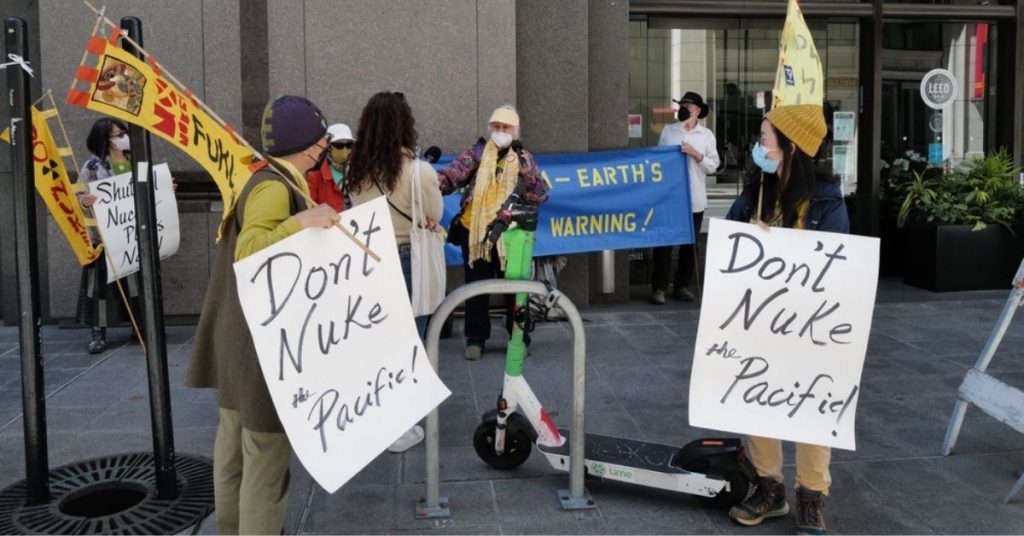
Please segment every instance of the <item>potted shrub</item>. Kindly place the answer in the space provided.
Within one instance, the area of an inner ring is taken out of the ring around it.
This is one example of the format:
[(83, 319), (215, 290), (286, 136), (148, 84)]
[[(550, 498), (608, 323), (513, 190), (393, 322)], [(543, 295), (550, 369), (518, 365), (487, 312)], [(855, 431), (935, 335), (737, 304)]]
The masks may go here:
[(915, 173), (926, 174), (941, 172), (941, 168), (931, 165), (923, 155), (908, 149), (905, 153), (889, 161), (883, 160), (881, 164), (881, 175), (879, 207), (880, 264), (879, 271), (881, 276), (901, 276), (903, 272), (903, 260), (902, 231), (897, 224), (898, 214), (909, 185), (914, 179)]
[(1018, 180), (1018, 170), (1004, 149), (988, 156), (973, 158), (946, 172), (914, 172), (912, 180), (902, 186), (902, 200), (896, 222), (902, 230), (903, 276), (906, 283), (935, 291), (974, 290), (1006, 288), (1024, 254), (1024, 190)]

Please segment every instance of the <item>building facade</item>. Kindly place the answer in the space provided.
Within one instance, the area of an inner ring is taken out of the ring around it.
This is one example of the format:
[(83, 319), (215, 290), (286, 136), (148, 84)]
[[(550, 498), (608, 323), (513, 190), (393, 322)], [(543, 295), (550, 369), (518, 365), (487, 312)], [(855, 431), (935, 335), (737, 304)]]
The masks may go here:
[[(247, 139), (258, 143), (261, 108), (272, 97), (287, 93), (304, 95), (320, 105), (331, 122), (356, 123), (362, 106), (377, 90), (403, 91), (413, 108), (422, 146), (439, 145), (445, 153), (461, 151), (485, 132), (485, 122), (493, 107), (511, 102), (521, 110), (524, 145), (536, 153), (597, 150), (655, 144), (661, 127), (672, 118), (672, 99), (691, 89), (702, 94), (712, 107), (707, 124), (716, 133), (724, 165), (712, 179), (726, 194), (748, 165), (747, 154), (774, 80), (778, 38), (787, 7), (784, 1), (459, 0), (422, 2), (409, 0), (191, 0), (176, 2), (109, 0), (106, 9), (111, 18), (133, 15), (143, 20), (145, 48)], [(827, 109), (832, 135), (827, 158), (857, 202), (856, 232), (877, 235), (879, 177), (883, 162), (911, 151), (955, 159), (1007, 146), (1020, 162), (1022, 150), (1024, 67), (1021, 24), (1024, 0), (942, 3), (875, 2), (801, 2), (825, 68)], [(162, 263), (165, 314), (186, 319), (199, 313), (212, 260), (214, 232), (223, 210), (211, 181), (184, 155), (156, 140), (153, 159), (169, 163), (177, 179), (182, 238), (179, 253)], [(4, 5), (29, 22), (35, 94), (51, 89), (60, 102), (69, 85), (96, 17), (83, 6), (50, 0), (5, 0)], [(572, 255), (558, 285), (579, 305), (628, 299), (637, 252)], [(43, 208), (38, 222), (43, 313), (51, 321), (74, 317), (80, 269)], [(12, 200), (0, 197), (0, 302), (5, 322), (17, 322)], [(923, 75), (936, 67), (954, 73), (960, 88), (955, 105), (937, 114), (915, 98)], [(86, 134), (96, 114), (61, 104), (60, 109), (79, 160), (84, 160)], [(0, 189), (11, 191), (10, 155), (0, 150)]]

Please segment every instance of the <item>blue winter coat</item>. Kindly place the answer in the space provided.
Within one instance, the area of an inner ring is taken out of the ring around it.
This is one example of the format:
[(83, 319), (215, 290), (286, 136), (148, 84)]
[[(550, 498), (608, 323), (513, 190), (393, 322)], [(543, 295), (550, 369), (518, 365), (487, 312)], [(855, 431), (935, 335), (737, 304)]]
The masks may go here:
[[(843, 233), (849, 233), (850, 223), (843, 196), (838, 184), (823, 178), (819, 178), (816, 183), (816, 187), (809, 204), (803, 224), (803, 229)], [(727, 214), (725, 219), (749, 223), (757, 207), (756, 188), (748, 185), (737, 198)]]

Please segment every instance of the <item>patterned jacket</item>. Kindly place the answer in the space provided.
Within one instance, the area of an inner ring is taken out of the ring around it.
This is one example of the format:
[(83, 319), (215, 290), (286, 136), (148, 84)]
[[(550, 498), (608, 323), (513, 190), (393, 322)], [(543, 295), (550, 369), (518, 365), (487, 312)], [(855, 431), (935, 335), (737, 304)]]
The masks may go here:
[[(453, 161), (437, 172), (442, 194), (447, 195), (452, 193), (463, 187), (464, 191), (460, 206), (464, 208), (472, 199), (473, 187), (483, 150), (487, 141), (481, 137), (472, 147), (455, 157)], [(520, 201), (532, 205), (539, 205), (547, 201), (546, 183), (536, 162), (530, 153), (524, 149), (520, 151), (519, 166), (519, 177), (526, 181), (525, 190)], [(499, 151), (499, 160), (505, 153)]]

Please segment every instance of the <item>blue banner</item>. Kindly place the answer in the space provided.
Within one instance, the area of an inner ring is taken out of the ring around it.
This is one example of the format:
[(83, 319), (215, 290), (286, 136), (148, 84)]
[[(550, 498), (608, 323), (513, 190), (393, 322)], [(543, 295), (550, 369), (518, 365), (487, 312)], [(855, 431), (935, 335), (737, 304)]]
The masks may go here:
[[(694, 236), (687, 161), (677, 146), (598, 152), (533, 155), (550, 186), (548, 203), (541, 205), (534, 255), (541, 256), (693, 243)], [(451, 220), (459, 211), (462, 192), (446, 196), (443, 224), (448, 229)], [(446, 257), (448, 264), (461, 264), (461, 252), (457, 246), (447, 245)], [(434, 166), (440, 169), (452, 159), (448, 155)]]

